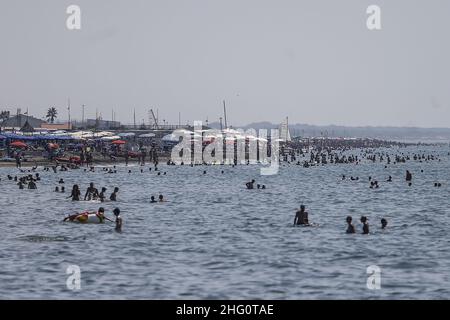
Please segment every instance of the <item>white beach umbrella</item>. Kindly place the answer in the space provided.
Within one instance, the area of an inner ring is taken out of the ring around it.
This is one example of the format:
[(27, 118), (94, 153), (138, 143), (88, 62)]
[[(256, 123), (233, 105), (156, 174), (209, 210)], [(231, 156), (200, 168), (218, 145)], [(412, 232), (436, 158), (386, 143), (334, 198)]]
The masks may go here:
[(153, 133), (146, 133), (148, 134), (143, 134), (138, 136), (138, 138), (151, 138), (157, 136)]
[(123, 138), (124, 137), (134, 137), (135, 135), (135, 133), (130, 132), (126, 132), (124, 133), (119, 133), (118, 136)]
[(119, 136), (104, 136), (106, 137), (102, 137), (101, 140), (105, 141), (109, 141), (118, 140), (122, 137)]

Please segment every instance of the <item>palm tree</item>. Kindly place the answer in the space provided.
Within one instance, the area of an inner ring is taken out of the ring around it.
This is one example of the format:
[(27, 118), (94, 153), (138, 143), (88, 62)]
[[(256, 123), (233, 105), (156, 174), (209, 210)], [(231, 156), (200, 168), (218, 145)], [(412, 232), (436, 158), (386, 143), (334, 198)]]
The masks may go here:
[(57, 118), (57, 116), (58, 112), (57, 112), (56, 108), (52, 107), (48, 109), (47, 113), (46, 118), (49, 122), (53, 124), (55, 119)]
[(10, 116), (10, 112), (8, 111), (1, 111), (0, 114), (0, 121), (3, 121), (9, 118)]

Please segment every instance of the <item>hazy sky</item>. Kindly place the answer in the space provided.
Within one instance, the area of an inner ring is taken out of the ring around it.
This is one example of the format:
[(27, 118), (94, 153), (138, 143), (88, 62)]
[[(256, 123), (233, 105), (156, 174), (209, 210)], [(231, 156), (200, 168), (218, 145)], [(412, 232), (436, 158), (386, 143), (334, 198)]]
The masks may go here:
[[(147, 110), (151, 107), (159, 109), (159, 119), (177, 123), (179, 111), (183, 122), (197, 120), (217, 121), (222, 114), (222, 100), (227, 99), (229, 122), (235, 126), (255, 121), (279, 122), (288, 115), (290, 122), (316, 124), (450, 127), (450, 0), (397, 0), (393, 1), (365, 0), (145, 0), (1, 0), (0, 8), (0, 109), (20, 107), (41, 118), (49, 106), (58, 106), (62, 118), (67, 118), (66, 100), (71, 97), (73, 118), (81, 119), (81, 104), (86, 104), (86, 117), (94, 118), (96, 107), (105, 119), (111, 119), (111, 108), (116, 110), (117, 119), (127, 123), (132, 123), (132, 109), (136, 108), (138, 122), (148, 121)], [(82, 30), (70, 32), (66, 27), (66, 8), (72, 4), (80, 5), (82, 12)], [(382, 8), (382, 31), (369, 31), (366, 26), (366, 9), (373, 3)]]

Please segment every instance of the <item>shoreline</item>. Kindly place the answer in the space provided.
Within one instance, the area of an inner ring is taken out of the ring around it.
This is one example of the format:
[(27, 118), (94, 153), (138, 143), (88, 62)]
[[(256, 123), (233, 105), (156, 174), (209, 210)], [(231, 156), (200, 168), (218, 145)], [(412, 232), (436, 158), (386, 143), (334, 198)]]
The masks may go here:
[[(47, 166), (49, 167), (57, 165), (65, 164), (71, 164), (68, 162), (59, 162), (58, 164), (54, 161), (46, 160), (38, 160), (32, 161), (28, 160), (30, 161), (25, 161), (21, 163), (21, 168), (29, 168), (35, 166)], [(120, 165), (125, 164), (125, 160), (117, 160), (117, 161), (105, 159), (95, 159), (92, 164), (93, 166), (104, 165), (113, 165), (115, 164)], [(0, 162), (0, 168), (7, 168), (16, 167), (15, 161), (8, 162)], [(160, 157), (159, 164), (168, 162), (169, 158), (166, 157)], [(127, 164), (138, 164), (141, 163), (137, 160), (129, 160)], [(86, 167), (86, 163), (79, 166), (79, 168)], [(146, 162), (146, 164), (153, 164), (153, 162)]]

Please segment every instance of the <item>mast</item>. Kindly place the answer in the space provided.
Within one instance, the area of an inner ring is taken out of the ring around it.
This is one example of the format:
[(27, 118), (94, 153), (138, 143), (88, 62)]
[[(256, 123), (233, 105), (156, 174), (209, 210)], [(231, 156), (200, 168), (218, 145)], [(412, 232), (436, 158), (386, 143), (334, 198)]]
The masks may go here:
[(84, 121), (85, 115), (85, 104), (82, 104), (82, 122), (83, 130), (84, 128), (85, 130), (84, 125), (85, 119)]
[(286, 143), (288, 140), (289, 129), (288, 126), (288, 117), (286, 117), (286, 138), (285, 136)]
[(68, 106), (67, 104), (68, 112), (68, 129), (71, 129), (71, 125), (70, 127), (71, 121), (71, 112), (70, 97), (68, 99)]
[(225, 127), (226, 129), (228, 128), (227, 121), (226, 106), (225, 100), (223, 100), (224, 114)]

